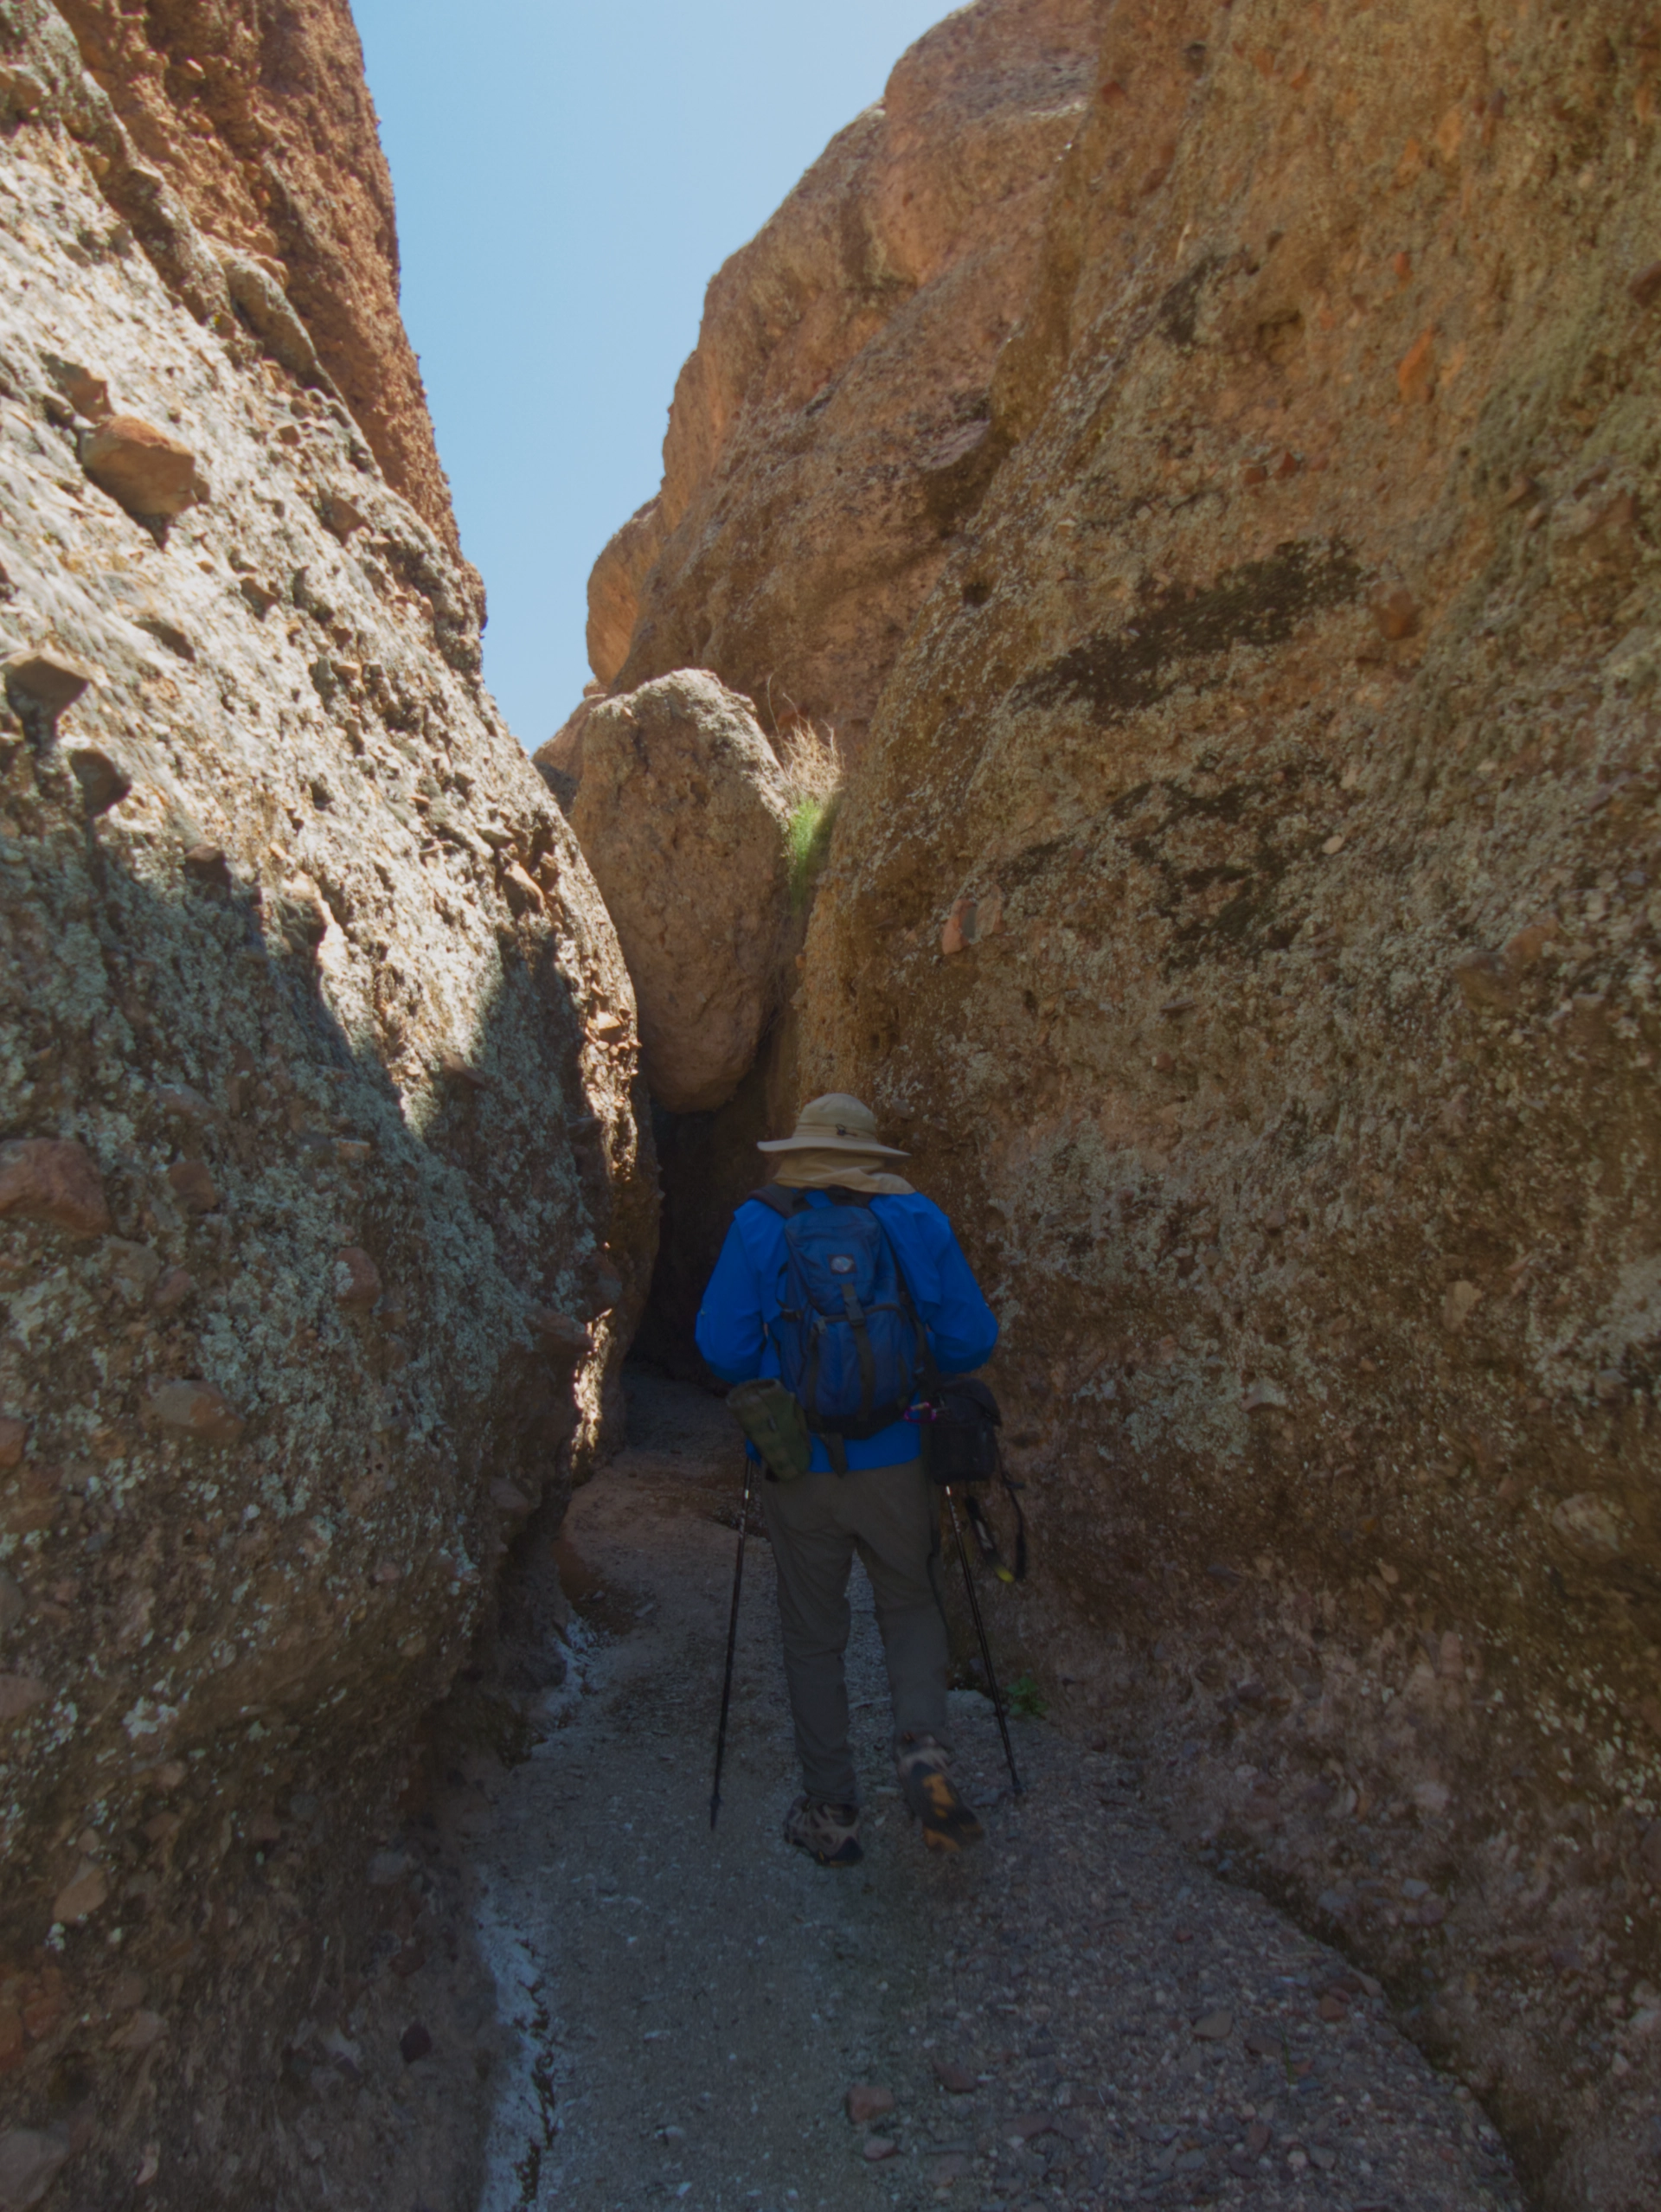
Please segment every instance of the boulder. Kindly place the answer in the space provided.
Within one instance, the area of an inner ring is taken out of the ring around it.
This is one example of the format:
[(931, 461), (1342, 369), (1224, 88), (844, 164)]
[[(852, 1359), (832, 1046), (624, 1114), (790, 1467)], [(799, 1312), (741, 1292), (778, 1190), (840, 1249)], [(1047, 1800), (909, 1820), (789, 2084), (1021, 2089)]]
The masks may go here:
[(777, 960), (786, 909), (785, 841), (791, 806), (783, 773), (749, 704), (702, 670), (683, 670), (619, 697), (595, 701), (584, 719), (581, 775), (570, 811), (571, 824), (612, 920), (635, 988), (645, 1076), (654, 1100), (674, 1113), (709, 1112), (728, 1100), (749, 1067), (775, 1000)]

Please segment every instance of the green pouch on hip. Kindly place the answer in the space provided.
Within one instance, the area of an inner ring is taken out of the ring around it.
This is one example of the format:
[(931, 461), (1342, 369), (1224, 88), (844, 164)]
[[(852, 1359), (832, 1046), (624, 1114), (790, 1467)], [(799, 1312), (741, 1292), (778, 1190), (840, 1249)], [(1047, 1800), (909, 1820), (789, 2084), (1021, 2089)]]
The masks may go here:
[(811, 1443), (803, 1409), (796, 1398), (778, 1378), (762, 1378), (739, 1384), (728, 1395), (726, 1403), (773, 1474), (780, 1481), (792, 1480), (810, 1471)]

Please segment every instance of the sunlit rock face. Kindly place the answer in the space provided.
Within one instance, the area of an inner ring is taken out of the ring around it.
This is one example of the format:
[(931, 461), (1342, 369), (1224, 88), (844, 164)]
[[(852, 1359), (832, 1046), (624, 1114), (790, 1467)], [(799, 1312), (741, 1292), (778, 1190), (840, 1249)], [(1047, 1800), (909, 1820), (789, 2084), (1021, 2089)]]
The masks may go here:
[[(268, 301), (263, 330), (239, 306), (227, 260), (125, 136), (53, 11), (15, 5), (2, 17), (6, 187), (0, 215), (0, 2156), (9, 2190), (46, 2183), (84, 2204), (123, 2202), (150, 2160), (176, 2203), (315, 2202), (297, 2138), (275, 2120), (285, 2040), (341, 1965), (363, 1867), (420, 1715), (445, 1689), (490, 1606), (506, 1546), (542, 1507), (553, 1516), (607, 1436), (615, 1375), (651, 1266), (656, 1202), (628, 979), (604, 909), (563, 818), (479, 685), (476, 602), (440, 534), (391, 483), (362, 427)], [(390, 284), (388, 238), (357, 271), (369, 289)]]
[(1077, 128), (1093, 84), (1094, 22), (1085, 0), (985, 0), (953, 14), (911, 48), (890, 76), (882, 100), (842, 131), (758, 235), (728, 261), (709, 286), (698, 344), (677, 383), (658, 497), (620, 529), (597, 564), (590, 587), (589, 648), (596, 676), (621, 691), (682, 667), (705, 667), (753, 699), (767, 732), (802, 717), (834, 727), (845, 749), (856, 752), (900, 640), (990, 479), (998, 451), (988, 404), (991, 370), (1029, 287), (1057, 159)]
[[(339, 390), (392, 487), (405, 497), (455, 555), (459, 587), (483, 604), (477, 574), (460, 558), (446, 480), (438, 458), (416, 361), (400, 315), (393, 193), (348, 0), (307, 0), (306, 5), (272, 8), (251, 0), (157, 0), (138, 11), (111, 0), (65, 0), (60, 13), (74, 31), (88, 75), (106, 96), (141, 167), (159, 176), (176, 196), (216, 259), (228, 260), (234, 311), (256, 328), (264, 326), (296, 370), (308, 353)], [(122, 211), (141, 225), (153, 193), (140, 183), (121, 194)]]
[(1656, 1444), (1658, 828), (1655, 377), (1658, 44), (1618, 7), (1489, 18), (1418, 3), (1319, 15), (1255, 1), (1102, 11), (1091, 105), (1049, 189), (1037, 279), (991, 380), (989, 438), (1003, 456), (888, 673), (814, 911), (798, 1015), (803, 1089), (864, 1094), (959, 1227), (1005, 1324), (996, 1373), (1035, 1530), (1036, 1587), (997, 1603), (1000, 1635), (1088, 1712), (1144, 1734), (1196, 1843), (1290, 1901), (1387, 1976), (1417, 2033), (1481, 2083), (1549, 2204), (1639, 2206), (1654, 2200), (1661, 2009), (1661, 1535)]

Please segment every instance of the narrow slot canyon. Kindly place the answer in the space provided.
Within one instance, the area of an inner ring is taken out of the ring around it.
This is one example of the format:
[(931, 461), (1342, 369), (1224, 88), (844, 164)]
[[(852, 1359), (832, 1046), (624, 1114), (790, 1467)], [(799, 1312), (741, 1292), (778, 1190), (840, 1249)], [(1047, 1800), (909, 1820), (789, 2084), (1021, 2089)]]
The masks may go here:
[[(1282, 2206), (1301, 2212), (1646, 2212), (1661, 2196), (1661, 1546), (1656, 973), (1661, 959), (1661, 451), (1655, 443), (1661, 29), (1624, 4), (973, 0), (923, 36), (711, 284), (670, 409), (660, 489), (600, 550), (589, 586), (588, 690), (533, 754), (483, 682), (483, 585), (464, 555), (398, 298), (394, 202), (348, 0), (0, 0), (0, 2212), (558, 2212)], [(1026, 1789), (1012, 1789), (949, 1530), (940, 1562), (956, 1774), (987, 1836), (960, 1856), (927, 1852), (898, 1790), (871, 1586), (856, 1569), (849, 1667), (866, 1860), (823, 1869), (780, 1834), (798, 1782), (766, 1529), (751, 1516), (720, 1821), (709, 1798), (744, 1478), (738, 1432), (692, 1334), (726, 1228), (805, 1100), (854, 1093), (959, 1235), (1001, 1330), (988, 1368), (1031, 1542), (1024, 1580), (973, 1571)]]

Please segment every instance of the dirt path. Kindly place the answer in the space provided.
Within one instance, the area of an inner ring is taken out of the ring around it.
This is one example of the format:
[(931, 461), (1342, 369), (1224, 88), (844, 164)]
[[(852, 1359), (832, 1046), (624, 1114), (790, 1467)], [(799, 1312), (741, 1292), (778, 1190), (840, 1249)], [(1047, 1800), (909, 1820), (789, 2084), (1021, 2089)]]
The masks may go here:
[[(1011, 1803), (989, 1706), (973, 1693), (953, 1694), (961, 1772), (991, 1830), (987, 1846), (954, 1863), (930, 1861), (905, 1818), (887, 1760), (887, 1696), (869, 1593), (857, 1575), (850, 1679), (869, 1823), (867, 1863), (851, 1873), (819, 1870), (781, 1843), (778, 1824), (795, 1789), (765, 1542), (751, 1538), (727, 1786), (718, 1833), (708, 1829), (710, 1752), (734, 1542), (735, 1456), (723, 1408), (695, 1393), (637, 1378), (630, 1449), (577, 1497), (568, 1523), (561, 1571), (577, 1607), (568, 1679), (545, 1702), (551, 1731), (531, 1760), (502, 1777), (471, 1841), (479, 1921), (517, 2052), (500, 2072), (482, 2212), (629, 2212), (661, 2202), (699, 2212), (843, 2212), (863, 2206), (1069, 2207), (1186, 2202), (1453, 2212), (1520, 2202), (1482, 2113), (1389, 2028), (1377, 1991), (1252, 1894), (1228, 1888), (1193, 1864), (1140, 1809), (1132, 1770), (1036, 1722), (1016, 1723), (1029, 1796)], [(844, 2116), (844, 2092), (859, 2081), (892, 2091), (895, 2110), (864, 2127)]]

